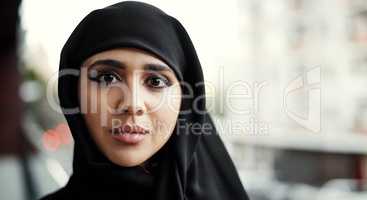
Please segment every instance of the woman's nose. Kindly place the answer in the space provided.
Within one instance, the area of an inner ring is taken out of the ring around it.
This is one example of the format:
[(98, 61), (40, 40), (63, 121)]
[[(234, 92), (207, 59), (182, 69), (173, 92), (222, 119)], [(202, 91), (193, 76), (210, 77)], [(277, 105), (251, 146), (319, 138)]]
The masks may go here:
[(120, 105), (122, 106), (122, 113), (127, 114), (139, 116), (143, 115), (146, 111), (143, 95), (141, 93), (138, 88), (133, 88), (135, 89), (132, 89), (127, 93), (124, 94), (120, 101)]
[(140, 116), (144, 114), (145, 113), (145, 109), (143, 107), (139, 106), (127, 106), (127, 107), (123, 109), (123, 113), (126, 113), (127, 114)]

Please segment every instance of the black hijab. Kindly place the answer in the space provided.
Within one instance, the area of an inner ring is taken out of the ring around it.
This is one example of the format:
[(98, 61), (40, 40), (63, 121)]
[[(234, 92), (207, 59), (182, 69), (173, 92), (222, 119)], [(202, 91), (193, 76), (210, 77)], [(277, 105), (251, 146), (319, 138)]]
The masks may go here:
[[(248, 199), (232, 161), (216, 131), (213, 123), (205, 107), (205, 94), (202, 69), (193, 45), (185, 29), (179, 21), (153, 6), (145, 3), (130, 1), (125, 1), (92, 12), (83, 19), (72, 33), (62, 50), (60, 63), (58, 93), (61, 107), (75, 140), (73, 167), (73, 174), (66, 186), (52, 194), (48, 195), (45, 199), (112, 199), (137, 200), (144, 199), (167, 200), (201, 200), (205, 199), (216, 200), (226, 200), (230, 199), (243, 200)], [(77, 93), (79, 75), (72, 70), (79, 70), (82, 62), (92, 55), (105, 50), (122, 47), (129, 47), (142, 49), (156, 55), (173, 69), (179, 81), (186, 82), (186, 86), (181, 86), (184, 98), (182, 99), (181, 110), (187, 112), (180, 112), (174, 132), (166, 144), (149, 160), (151, 173), (150, 174), (140, 167), (123, 167), (115, 165), (100, 152), (90, 136), (82, 115), (78, 110), (80, 108)]]

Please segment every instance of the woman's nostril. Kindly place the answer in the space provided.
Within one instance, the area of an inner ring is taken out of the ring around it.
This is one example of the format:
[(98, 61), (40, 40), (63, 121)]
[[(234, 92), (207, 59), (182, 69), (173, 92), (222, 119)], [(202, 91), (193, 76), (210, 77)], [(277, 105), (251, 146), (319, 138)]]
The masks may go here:
[(144, 110), (142, 107), (138, 107), (134, 108), (130, 106), (131, 107), (127, 107), (119, 109), (117, 113), (120, 114), (124, 114), (139, 115), (137, 116), (143, 115), (145, 111)]
[(136, 112), (137, 115), (141, 115), (144, 114), (144, 110), (142, 108), (138, 108)]
[(128, 108), (119, 108), (116, 113), (119, 114), (127, 114), (129, 112)]

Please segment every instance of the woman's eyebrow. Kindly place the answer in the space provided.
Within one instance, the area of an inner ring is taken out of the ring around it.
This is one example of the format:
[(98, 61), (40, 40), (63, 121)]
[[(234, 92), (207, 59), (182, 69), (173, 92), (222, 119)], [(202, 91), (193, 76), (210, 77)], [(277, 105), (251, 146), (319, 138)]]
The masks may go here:
[(144, 70), (151, 71), (168, 71), (173, 73), (172, 69), (165, 65), (152, 63), (147, 63), (149, 64), (145, 64), (143, 68)]
[(89, 66), (90, 68), (96, 66), (101, 65), (105, 66), (109, 66), (121, 69), (125, 69), (126, 68), (126, 64), (117, 60), (109, 59), (101, 59), (103, 60), (98, 60), (94, 62), (94, 63)]
[[(89, 66), (90, 68), (99, 65), (108, 66), (120, 69), (126, 69), (127, 65), (123, 62), (117, 60), (111, 59), (101, 59), (103, 60), (98, 60), (93, 63)], [(166, 65), (154, 63), (148, 63), (143, 65), (143, 70), (150, 71), (168, 71), (173, 73), (172, 69)]]

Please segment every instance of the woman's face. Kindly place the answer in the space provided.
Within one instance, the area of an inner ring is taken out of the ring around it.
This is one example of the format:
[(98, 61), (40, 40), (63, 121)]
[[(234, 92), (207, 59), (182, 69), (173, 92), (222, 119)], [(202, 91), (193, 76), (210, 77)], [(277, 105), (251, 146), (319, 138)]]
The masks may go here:
[(143, 163), (159, 150), (167, 141), (171, 135), (176, 124), (181, 102), (181, 90), (179, 82), (171, 68), (161, 60), (152, 54), (142, 50), (131, 48), (122, 48), (101, 52), (90, 57), (82, 64), (79, 86), (79, 96), (81, 108), (83, 115), (90, 133), (95, 142), (101, 151), (113, 162), (118, 165), (127, 167), (139, 165)]

